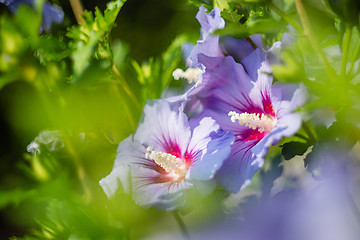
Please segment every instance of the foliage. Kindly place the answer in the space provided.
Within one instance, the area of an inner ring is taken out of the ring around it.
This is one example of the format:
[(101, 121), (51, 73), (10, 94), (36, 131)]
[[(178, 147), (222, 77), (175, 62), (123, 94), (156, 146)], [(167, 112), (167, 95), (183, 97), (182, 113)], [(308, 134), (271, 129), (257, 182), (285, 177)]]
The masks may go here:
[[(41, 11), (22, 5), (13, 15), (1, 5), (0, 28), (0, 103), (2, 131), (0, 155), (5, 164), (1, 169), (0, 207), (1, 213), (15, 230), (4, 234), (11, 239), (141, 239), (167, 230), (177, 232), (171, 213), (139, 207), (124, 190), (120, 189), (112, 200), (106, 197), (98, 183), (111, 169), (119, 142), (135, 131), (144, 106), (149, 99), (157, 99), (175, 92), (179, 93), (190, 86), (180, 81), (174, 81), (172, 74), (176, 68), (185, 68), (182, 49), (183, 44), (193, 38), (189, 32), (177, 35), (165, 51), (142, 62), (136, 61), (131, 55), (134, 45), (112, 36), (116, 29), (118, 16), (126, 7), (127, 2), (122, 0), (109, 1), (104, 12), (97, 7), (92, 11), (85, 10), (81, 17), (82, 23), (71, 23), (71, 17), (53, 28), (52, 33), (39, 33), (42, 18)], [(303, 116), (302, 126), (296, 135), (281, 140), (278, 145), (271, 147), (267, 155), (264, 168), (255, 175), (251, 185), (241, 194), (231, 194), (219, 187), (209, 196), (202, 199), (195, 199), (180, 213), (186, 220), (186, 225), (198, 227), (200, 222), (208, 223), (220, 216), (225, 216), (236, 208), (245, 216), (247, 207), (255, 199), (259, 202), (270, 196), (277, 182), (285, 178), (284, 186), (298, 183), (293, 178), (286, 176), (287, 165), (300, 159), (301, 165), (317, 179), (321, 165), (317, 155), (329, 146), (338, 145), (355, 157), (355, 163), (359, 165), (360, 113), (359, 107), (360, 97), (360, 36), (358, 4), (353, 1), (333, 1), (287, 0), (215, 0), (211, 1), (187, 0), (188, 7), (193, 8), (203, 5), (209, 10), (217, 6), (222, 10), (221, 15), (226, 23), (224, 29), (217, 30), (212, 34), (248, 39), (255, 34), (261, 34), (265, 49), (269, 49), (275, 41), (283, 41), (279, 56), (282, 60), (272, 66), (272, 74), (276, 83), (302, 84), (308, 91), (308, 101), (296, 111)], [(302, 170), (301, 177), (307, 174)]]

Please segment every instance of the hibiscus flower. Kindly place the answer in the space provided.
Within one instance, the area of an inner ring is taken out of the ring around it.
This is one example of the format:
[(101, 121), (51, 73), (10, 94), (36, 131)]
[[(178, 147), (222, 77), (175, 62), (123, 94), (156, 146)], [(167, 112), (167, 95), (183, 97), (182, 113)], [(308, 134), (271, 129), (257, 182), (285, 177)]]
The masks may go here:
[(202, 194), (209, 193), (215, 185), (214, 176), (230, 152), (230, 145), (235, 137), (229, 132), (223, 131), (215, 121), (209, 117), (204, 118), (197, 122), (189, 122), (181, 107), (176, 104), (171, 104), (163, 99), (146, 105), (144, 109), (143, 120), (139, 125), (135, 133), (127, 138), (119, 144), (118, 152), (112, 172), (99, 183), (110, 198), (119, 187), (119, 181), (125, 191), (131, 193), (135, 201), (140, 205), (147, 207), (154, 206), (160, 209), (172, 210), (184, 204), (186, 192), (196, 191)]

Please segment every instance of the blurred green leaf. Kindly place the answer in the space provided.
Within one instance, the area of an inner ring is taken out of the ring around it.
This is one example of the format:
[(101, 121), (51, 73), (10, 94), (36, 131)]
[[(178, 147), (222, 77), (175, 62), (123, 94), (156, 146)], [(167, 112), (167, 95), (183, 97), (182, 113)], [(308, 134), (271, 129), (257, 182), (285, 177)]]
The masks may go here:
[(212, 5), (210, 5), (211, 3), (206, 2), (206, 3), (202, 0), (187, 0), (188, 3), (193, 5), (197, 7), (197, 8), (201, 6), (202, 5), (208, 10), (212, 9)]
[(33, 50), (37, 48), (39, 44), (39, 37), (40, 15), (35, 12), (34, 10), (27, 6), (21, 6), (18, 10), (16, 15), (12, 16), (4, 15), (0, 17), (0, 89), (7, 84), (20, 79), (33, 80), (33, 74), (37, 72), (31, 65), (34, 61), (32, 54)]
[(17, 189), (7, 190), (6, 191), (4, 190), (0, 191), (0, 209), (2, 209), (6, 207), (11, 204), (17, 205), (26, 199), (27, 199), (35, 195), (35, 191), (33, 190), (23, 190), (19, 188), (15, 188)]
[(239, 38), (245, 38), (256, 33), (276, 33), (280, 31), (282, 31), (286, 29), (286, 23), (283, 21), (278, 21), (272, 18), (265, 18), (261, 19), (248, 21), (248, 23), (243, 25), (233, 24), (229, 24), (223, 29), (222, 29), (215, 31), (215, 34), (224, 35), (228, 35), (233, 36)]
[(179, 36), (173, 40), (173, 41), (166, 51), (162, 53), (161, 58), (150, 58), (147, 63), (146, 61), (140, 65), (136, 61), (132, 61), (132, 65), (139, 83), (142, 85), (142, 90), (143, 102), (144, 104), (146, 99), (153, 99), (160, 98), (163, 90), (170, 85), (170, 83), (173, 79), (172, 74), (174, 70), (178, 67), (182, 60), (182, 52), (181, 47), (184, 42), (188, 39), (184, 36)]
[(116, 67), (120, 70), (122, 70), (125, 66), (125, 60), (130, 50), (128, 45), (123, 42), (119, 40), (115, 40), (112, 45), (113, 59), (113, 61)]
[(228, 1), (226, 0), (214, 0), (213, 2), (214, 8), (218, 7), (219, 8), (222, 10), (227, 9), (229, 9)]
[(324, 3), (336, 14), (348, 24), (352, 25), (350, 26), (358, 25), (359, 23), (360, 6), (358, 2), (353, 0), (324, 0)]
[(39, 38), (39, 32), (41, 20), (41, 14), (38, 14), (28, 6), (24, 4), (19, 7), (15, 16), (15, 22), (18, 32), (20, 29), (20, 31), (27, 41), (29, 43), (33, 46), (36, 46), (38, 42), (37, 42)]
[(301, 64), (300, 59), (295, 58), (292, 53), (284, 51), (281, 51), (281, 56), (283, 63), (281, 64), (274, 65), (272, 66), (273, 74), (276, 78), (284, 82), (301, 82), (305, 80), (303, 79), (306, 79), (305, 69), (303, 69), (303, 65)]
[(265, 2), (269, 0), (234, 0), (234, 2), (242, 4), (250, 4), (248, 3), (253, 4), (260, 4)]
[(312, 144), (300, 142), (289, 142), (282, 145), (282, 155), (283, 155), (285, 160), (289, 160), (296, 156), (297, 155), (303, 155), (306, 151), (311, 145)]
[(224, 18), (224, 19), (234, 23), (239, 23), (241, 18), (245, 15), (243, 14), (239, 14), (238, 11), (234, 11), (226, 9), (224, 9), (221, 13), (222, 18)]
[(64, 41), (65, 40), (60, 38), (60, 39), (55, 37), (51, 35), (42, 35), (40, 38), (39, 45), (40, 45), (35, 54), (37, 55), (41, 63), (45, 64), (46, 63), (50, 61), (60, 61), (65, 58), (69, 56), (71, 52), (67, 45)]

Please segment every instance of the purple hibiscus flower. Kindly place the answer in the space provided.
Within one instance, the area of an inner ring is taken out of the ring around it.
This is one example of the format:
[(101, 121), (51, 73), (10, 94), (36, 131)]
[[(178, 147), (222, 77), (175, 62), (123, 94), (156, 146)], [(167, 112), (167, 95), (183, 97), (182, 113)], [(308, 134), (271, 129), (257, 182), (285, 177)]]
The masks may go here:
[(221, 10), (218, 8), (213, 9), (209, 14), (206, 14), (206, 7), (201, 6), (196, 16), (201, 26), (201, 40), (197, 41), (197, 45), (193, 47), (191, 52), (187, 61), (187, 65), (195, 67), (201, 67), (202, 64), (198, 62), (198, 54), (203, 54), (207, 56), (214, 57), (229, 55), (233, 56), (235, 60), (240, 61), (250, 54), (254, 49), (259, 48), (263, 48), (262, 40), (260, 35), (256, 34), (246, 39), (237, 39), (229, 36), (225, 36), (221, 38), (217, 35), (213, 34), (215, 30), (221, 29), (225, 27), (225, 22), (220, 14)]
[(134, 200), (140, 205), (147, 207), (152, 206), (161, 209), (171, 210), (184, 203), (185, 190), (194, 189), (204, 194), (214, 187), (214, 175), (230, 152), (230, 145), (234, 139), (233, 135), (220, 129), (219, 125), (210, 117), (203, 118), (198, 122), (188, 122), (187, 117), (180, 108), (175, 109), (170, 103), (164, 100), (160, 100), (154, 103), (146, 105), (144, 109), (143, 122), (139, 124), (135, 134), (130, 136), (119, 144), (118, 151), (113, 170), (106, 178), (102, 179), (100, 183), (108, 197), (112, 196), (118, 188), (119, 179), (123, 188), (127, 192), (132, 192)]
[(246, 57), (252, 53), (257, 48), (263, 49), (263, 46), (261, 36), (258, 34), (251, 36), (247, 39), (238, 39), (228, 36), (224, 36), (220, 39), (218, 35), (213, 34), (215, 30), (224, 28), (225, 22), (220, 14), (221, 10), (218, 8), (213, 9), (208, 15), (206, 12), (206, 7), (201, 6), (196, 16), (201, 26), (201, 38), (194, 47), (186, 43), (183, 47), (187, 59), (186, 64), (189, 68), (185, 71), (180, 69), (176, 69), (173, 74), (174, 78), (177, 80), (181, 78), (187, 79), (188, 83), (193, 84), (183, 95), (170, 98), (170, 101), (191, 101), (187, 105), (187, 112), (198, 111), (197, 107), (193, 106), (201, 106), (198, 98), (206, 96), (212, 89), (220, 86), (223, 82), (214, 82), (202, 77), (205, 71), (205, 67), (203, 63), (198, 60), (198, 55), (201, 54), (211, 57), (225, 57), (226, 55), (230, 55), (238, 62), (246, 61)]
[[(280, 42), (276, 42), (270, 50), (264, 50), (260, 42), (256, 41), (248, 42), (248, 40), (227, 38), (224, 45), (219, 44), (219, 36), (211, 35), (215, 30), (223, 27), (223, 20), (220, 16), (220, 9), (215, 9), (209, 14), (205, 14), (205, 8), (201, 7), (196, 17), (201, 24), (202, 34), (205, 38), (199, 41), (192, 51), (189, 58), (191, 63), (196, 63), (197, 68), (201, 70), (201, 74), (197, 74), (197, 81), (183, 96), (171, 98), (173, 101), (186, 100), (186, 112), (190, 115), (200, 119), (205, 116), (212, 116), (224, 129), (232, 131), (236, 138), (230, 155), (221, 168), (216, 177), (220, 184), (232, 192), (237, 192), (249, 184), (253, 175), (263, 164), (263, 158), (270, 145), (277, 144), (282, 137), (293, 135), (299, 129), (301, 122), (300, 114), (291, 113), (305, 100), (304, 91), (296, 85), (282, 85), (278, 84), (272, 85), (272, 81), (270, 63), (278, 61), (277, 53), (280, 48)], [(183, 73), (190, 76), (192, 70)], [(225, 56), (224, 53), (233, 54), (233, 56)], [(253, 36), (253, 40), (257, 40), (257, 36)]]
[(220, 13), (221, 10), (218, 8), (213, 9), (209, 14), (205, 14), (206, 8), (201, 6), (198, 13), (197, 12), (196, 18), (199, 22), (201, 26), (200, 33), (201, 31), (201, 40), (197, 41), (197, 45), (193, 48), (187, 61), (188, 65), (196, 67), (200, 67), (197, 58), (197, 54), (202, 53), (208, 56), (214, 56), (212, 57), (220, 56), (224, 56), (220, 48), (219, 41), (219, 35), (212, 35), (215, 30), (224, 28), (226, 22), (221, 18)]
[(249, 55), (244, 61), (243, 65), (235, 62), (232, 57), (209, 57), (202, 54), (198, 55), (199, 61), (207, 68), (202, 78), (207, 82), (216, 82), (218, 86), (211, 89), (205, 98), (201, 99), (204, 109), (198, 117), (210, 116), (216, 120), (224, 130), (230, 130), (235, 136), (235, 141), (232, 147), (231, 153), (218, 172), (216, 177), (219, 183), (231, 192), (238, 192), (249, 184), (253, 175), (264, 163), (263, 157), (267, 152), (270, 145), (277, 144), (281, 138), (295, 134), (301, 125), (301, 118), (299, 114), (292, 112), (305, 101), (304, 91), (296, 85), (290, 85), (272, 84), (271, 69), (263, 50), (259, 49)]
[[(215, 30), (224, 28), (226, 22), (221, 18), (220, 13), (221, 10), (218, 8), (213, 9), (209, 14), (206, 14), (206, 9), (204, 6), (200, 6), (199, 10), (196, 17), (199, 22), (201, 26), (200, 31), (201, 33), (200, 40), (197, 41), (197, 45), (193, 46), (192, 44), (184, 44), (183, 47), (184, 57), (186, 60), (186, 64), (189, 68), (184, 71), (180, 69), (176, 69), (173, 73), (174, 79), (179, 80), (181, 77), (187, 80), (189, 84), (194, 83), (192, 87), (183, 95), (168, 99), (171, 101), (179, 101), (188, 100), (188, 97), (192, 96), (199, 92), (202, 88), (207, 86), (207, 84), (203, 84), (201, 75), (204, 70), (204, 66), (198, 62), (197, 55), (200, 53), (210, 56), (214, 57), (219, 56), (224, 56), (220, 48), (218, 35), (212, 35)], [(195, 101), (194, 103), (190, 105), (195, 105)]]
[[(64, 17), (64, 13), (61, 8), (55, 5), (50, 4), (49, 2), (45, 2), (43, 6), (42, 15), (42, 23), (40, 27), (40, 32), (47, 31), (49, 31), (53, 23), (60, 23), (62, 22)], [(34, 0), (0, 0), (0, 3), (4, 4), (8, 7), (10, 11), (15, 12), (16, 12), (19, 7), (24, 4), (31, 6), (34, 6)]]

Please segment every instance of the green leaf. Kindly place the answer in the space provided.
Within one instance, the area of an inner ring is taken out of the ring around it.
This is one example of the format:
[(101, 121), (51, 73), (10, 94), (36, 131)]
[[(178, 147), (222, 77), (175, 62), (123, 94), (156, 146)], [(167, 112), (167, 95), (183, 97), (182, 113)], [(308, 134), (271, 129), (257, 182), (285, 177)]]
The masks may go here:
[(176, 68), (182, 59), (182, 52), (181, 48), (182, 44), (186, 41), (187, 38), (185, 36), (181, 35), (181, 36), (176, 37), (168, 48), (162, 55), (162, 62), (163, 60), (162, 69), (162, 89), (163, 89), (168, 86), (170, 82), (173, 78), (172, 77), (172, 73)]
[(91, 31), (89, 35), (89, 39), (86, 43), (81, 41), (76, 43), (76, 49), (73, 53), (72, 58), (74, 62), (74, 75), (79, 76), (85, 69), (89, 65), (89, 61), (91, 57), (94, 53), (95, 49), (97, 43), (101, 37), (101, 35), (94, 31)]
[(229, 9), (229, 6), (227, 0), (214, 0), (214, 8), (218, 7), (219, 8), (222, 10), (227, 9)]
[(254, 3), (258, 4), (263, 3), (269, 0), (236, 0), (236, 2), (244, 4), (249, 3), (256, 4)]
[(204, 6), (207, 10), (209, 12), (213, 9), (213, 5), (212, 2), (205, 2), (202, 0), (187, 0), (187, 3), (196, 7), (197, 8), (201, 7), (199, 6)]
[(294, 53), (291, 53), (286, 51), (282, 51), (280, 54), (283, 61), (283, 63), (281, 64), (277, 64), (272, 66), (273, 74), (276, 78), (284, 82), (301, 82), (305, 80), (306, 79), (305, 70), (303, 66), (298, 59), (294, 57)]
[(294, 156), (299, 155), (303, 155), (311, 145), (312, 144), (307, 143), (297, 142), (291, 142), (287, 143), (286, 142), (283, 146), (282, 144), (282, 155), (283, 155), (285, 160), (289, 160), (293, 158)]
[(145, 83), (145, 79), (144, 75), (142, 71), (142, 69), (138, 62), (137, 62), (134, 60), (132, 60), (131, 63), (133, 68), (137, 75), (137, 80), (138, 80), (140, 84), (144, 85)]
[(126, 58), (129, 52), (129, 46), (121, 41), (116, 39), (112, 45), (113, 59), (113, 61), (116, 67), (120, 70), (123, 68), (125, 61)]
[(63, 39), (55, 37), (51, 35), (44, 35), (40, 37), (40, 42), (39, 44), (40, 46), (35, 53), (39, 59), (41, 63), (45, 63), (51, 61), (59, 61), (69, 56), (71, 52), (70, 51)]
[(74, 66), (73, 66), (75, 78), (77, 78), (89, 65), (90, 60), (94, 55), (97, 50), (96, 57), (99, 58), (107, 58), (112, 57), (107, 38), (108, 34), (111, 30), (115, 23), (116, 18), (125, 1), (117, 0), (119, 1), (113, 1), (108, 3), (104, 14), (96, 7), (94, 14), (87, 11), (84, 12), (83, 21), (83, 25), (79, 25), (70, 29), (66, 35), (75, 41), (72, 44), (74, 51), (72, 55)]
[(186, 41), (186, 37), (181, 35), (175, 38), (171, 44), (167, 49), (161, 56), (161, 58), (151, 58), (146, 62), (142, 63), (141, 65), (135, 61), (132, 61), (132, 65), (136, 75), (138, 81), (142, 86), (142, 93), (144, 104), (146, 99), (151, 99), (160, 98), (163, 91), (166, 87), (168, 87), (173, 79), (172, 74), (174, 70), (178, 67), (182, 60), (182, 52), (181, 48), (182, 44)]
[(77, 84), (81, 84), (82, 87), (86, 86), (91, 87), (98, 86), (96, 85), (102, 84), (106, 81), (109, 81), (110, 77), (110, 75), (108, 69), (110, 68), (110, 64), (108, 61), (100, 60), (89, 60), (91, 61), (87, 63), (88, 67), (84, 69), (81, 74), (75, 79), (74, 83)]
[(35, 191), (33, 190), (28, 190), (28, 191), (17, 188), (15, 189), (4, 191), (0, 191), (0, 209), (2, 209), (11, 204), (17, 205), (18, 204), (24, 200), (32, 196), (35, 196)]
[(30, 44), (34, 46), (38, 44), (37, 43), (39, 36), (39, 32), (41, 20), (41, 15), (36, 13), (35, 11), (25, 4), (24, 4), (19, 7), (19, 8), (16, 13), (15, 19), (15, 23), (16, 23), (18, 29)]
[(4, 87), (5, 85), (9, 83), (17, 80), (19, 76), (17, 73), (11, 73), (9, 74), (5, 74), (7, 75), (0, 76), (0, 89)]
[(276, 33), (278, 32), (286, 29), (286, 24), (282, 21), (278, 21), (272, 18), (265, 18), (261, 19), (249, 21), (248, 22), (248, 23), (243, 25), (235, 24), (228, 24), (224, 29), (220, 29), (216, 31), (215, 30), (215, 34), (224, 35), (228, 35), (240, 38), (244, 38), (254, 34), (257, 33)]
[(221, 13), (221, 15), (224, 19), (234, 23), (239, 23), (241, 18), (245, 15), (243, 14), (239, 14), (237, 10), (233, 11), (232, 10), (224, 9)]

